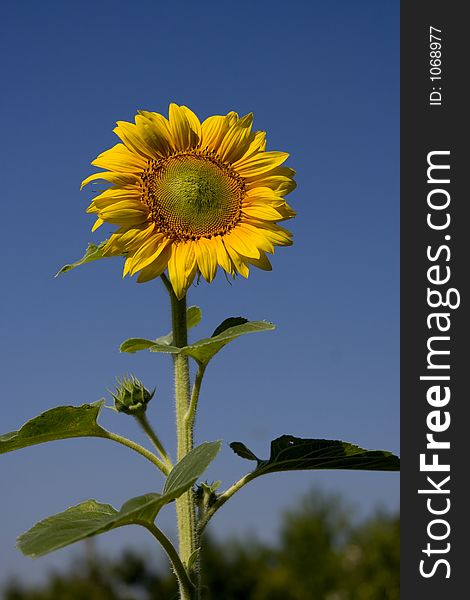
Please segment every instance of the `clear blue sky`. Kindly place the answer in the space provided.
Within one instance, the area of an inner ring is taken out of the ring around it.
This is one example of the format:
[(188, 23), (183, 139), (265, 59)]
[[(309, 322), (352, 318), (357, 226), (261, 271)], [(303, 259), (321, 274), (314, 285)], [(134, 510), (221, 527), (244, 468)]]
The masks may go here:
[[(398, 292), (399, 130), (399, 2), (390, 0), (257, 2), (120, 1), (42, 2), (6, 0), (2, 9), (1, 51), (3, 258), (1, 305), (2, 325), (2, 432), (13, 430), (30, 418), (57, 404), (82, 404), (99, 399), (117, 376), (132, 371), (158, 392), (149, 411), (169, 446), (173, 438), (173, 408), (169, 357), (148, 354), (120, 355), (119, 342), (129, 337), (155, 337), (168, 331), (167, 297), (159, 281), (138, 286), (133, 279), (121, 280), (121, 259), (102, 261), (54, 279), (58, 267), (79, 257), (89, 241), (99, 242), (109, 229), (91, 233), (92, 218), (84, 213), (92, 191), (79, 191), (79, 182), (93, 170), (88, 162), (116, 142), (112, 129), (116, 120), (131, 120), (137, 108), (166, 112), (170, 101), (189, 105), (201, 118), (234, 110), (255, 113), (255, 128), (268, 131), (268, 148), (290, 152), (289, 166), (296, 168), (298, 188), (289, 198), (299, 216), (288, 224), (296, 236), (294, 247), (277, 249), (271, 274), (258, 271), (230, 286), (220, 274), (214, 283), (191, 288), (188, 301), (203, 308), (204, 321), (193, 334), (204, 338), (228, 315), (272, 320), (279, 329), (239, 339), (222, 351), (209, 367), (202, 394), (196, 441), (218, 439), (243, 441), (262, 457), (268, 454), (270, 440), (284, 432), (305, 437), (341, 438), (372, 449), (399, 450)], [(41, 518), (91, 497), (118, 506), (132, 495), (161, 489), (160, 478), (144, 460), (105, 440), (72, 440), (32, 448), (1, 457), (0, 583), (11, 572), (34, 579), (51, 566), (60, 567), (81, 549), (73, 547), (32, 563), (14, 549), (16, 535)], [(273, 540), (280, 513), (314, 484), (341, 492), (364, 516), (378, 505), (398, 508), (398, 475), (393, 473), (302, 472), (268, 476), (251, 484), (218, 513), (212, 529), (222, 534), (250, 532)], [(207, 475), (229, 485), (251, 466), (225, 447)], [(144, 531), (127, 528), (103, 536), (98, 547), (115, 552), (125, 545), (153, 546)], [(140, 432), (124, 416), (105, 411), (104, 425), (141, 440)], [(163, 512), (161, 525), (173, 534), (172, 511)]]

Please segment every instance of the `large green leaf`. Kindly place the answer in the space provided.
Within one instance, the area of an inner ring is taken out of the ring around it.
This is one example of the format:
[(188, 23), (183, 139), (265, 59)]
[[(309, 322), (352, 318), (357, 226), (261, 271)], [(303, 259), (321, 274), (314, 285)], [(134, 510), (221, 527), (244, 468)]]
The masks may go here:
[[(122, 526), (134, 524), (139, 524), (144, 526), (153, 522), (160, 509), (178, 496), (170, 493), (164, 495), (149, 493), (132, 499), (123, 504), (119, 511), (109, 504), (102, 504), (93, 499), (88, 500), (57, 514), (40, 521), (29, 530), (18, 537), (17, 544), (22, 553), (33, 558), (41, 556), (91, 536), (97, 535)], [(180, 496), (188, 488), (178, 490)]]
[[(150, 349), (155, 352), (174, 353), (179, 353), (180, 349), (173, 346), (173, 333), (169, 331), (169, 333), (154, 340), (150, 340), (142, 338), (131, 338), (123, 342), (120, 347), (120, 352), (134, 353), (143, 350)], [(200, 308), (196, 306), (192, 306), (187, 309), (187, 324), (188, 330), (196, 326), (200, 323), (202, 317), (202, 313)]]
[[(209, 338), (203, 339), (182, 349), (182, 353), (189, 355), (201, 364), (205, 365), (227, 344), (238, 337), (246, 334), (272, 330), (276, 327), (271, 323), (264, 321), (247, 321), (240, 317), (227, 319), (216, 329), (213, 336)], [(240, 323), (224, 329), (224, 323), (229, 324), (232, 319)]]
[(66, 264), (56, 273), (55, 277), (67, 272), (72, 269), (82, 265), (99, 259), (106, 258), (108, 257), (102, 255), (102, 251), (104, 247), (108, 240), (104, 240), (98, 245), (92, 244), (94, 243), (89, 243), (85, 253), (83, 257), (75, 262), (71, 264)]
[(18, 430), (0, 436), (0, 453), (4, 453), (41, 443), (63, 439), (88, 436), (101, 437), (108, 437), (108, 432), (97, 424), (97, 419), (105, 400), (101, 400), (95, 403), (78, 406), (64, 406), (51, 409), (34, 418), (26, 423)]
[(203, 339), (187, 346), (180, 348), (166, 344), (170, 339), (169, 335), (154, 341), (140, 338), (135, 338), (127, 340), (121, 345), (120, 350), (123, 352), (135, 352), (141, 350), (147, 349), (153, 352), (159, 352), (176, 354), (180, 353), (191, 357), (204, 366), (227, 344), (238, 337), (250, 333), (273, 330), (276, 327), (271, 323), (264, 321), (248, 321), (241, 317), (231, 317), (223, 322), (215, 331), (212, 337)]
[(182, 349), (163, 343), (157, 343), (156, 340), (150, 340), (142, 338), (131, 338), (126, 340), (121, 344), (120, 349), (121, 352), (134, 353), (138, 351), (145, 350), (149, 349), (154, 352), (160, 352), (174, 354), (178, 354)]
[(92, 499), (70, 508), (65, 511), (42, 520), (18, 538), (17, 543), (19, 549), (26, 555), (33, 557), (41, 556), (91, 536), (97, 535), (118, 527), (132, 524), (147, 525), (152, 523), (163, 506), (174, 500), (191, 488), (220, 450), (221, 441), (206, 442), (195, 448), (174, 467), (167, 478), (162, 494), (151, 493), (133, 498), (125, 503), (119, 511), (108, 504), (102, 504)]
[(349, 443), (337, 440), (311, 439), (304, 439), (288, 435), (284, 435), (271, 442), (271, 452), (269, 460), (261, 460), (241, 442), (234, 442), (229, 445), (235, 453), (243, 458), (257, 461), (257, 467), (252, 473), (254, 477), (273, 472), (296, 470), (325, 469), (399, 471), (399, 458), (390, 452), (376, 450), (370, 451)]
[(221, 440), (210, 442), (205, 442), (195, 448), (173, 467), (166, 480), (163, 492), (165, 494), (177, 493), (182, 486), (187, 489), (192, 486), (203, 473), (219, 452), (221, 445)]

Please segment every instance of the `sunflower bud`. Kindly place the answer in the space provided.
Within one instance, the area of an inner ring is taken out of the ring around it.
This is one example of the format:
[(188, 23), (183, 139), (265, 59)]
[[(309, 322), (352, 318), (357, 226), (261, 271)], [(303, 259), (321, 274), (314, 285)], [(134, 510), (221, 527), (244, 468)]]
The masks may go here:
[(195, 493), (195, 497), (197, 505), (201, 514), (204, 514), (216, 501), (218, 496), (216, 492), (222, 481), (216, 481), (209, 485), (207, 482), (199, 484), (196, 488)]
[(146, 411), (146, 406), (153, 397), (155, 392), (155, 388), (151, 393), (145, 387), (135, 376), (119, 378), (115, 387), (115, 393), (111, 393), (114, 399), (114, 406), (117, 411), (130, 415), (138, 416)]

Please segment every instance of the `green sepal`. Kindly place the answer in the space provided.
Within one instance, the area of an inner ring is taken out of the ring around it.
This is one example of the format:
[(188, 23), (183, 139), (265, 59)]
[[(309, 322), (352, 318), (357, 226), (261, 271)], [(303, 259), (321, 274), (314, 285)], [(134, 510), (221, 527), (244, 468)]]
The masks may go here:
[(271, 442), (271, 449), (270, 458), (266, 460), (260, 459), (241, 442), (234, 442), (229, 445), (235, 453), (243, 458), (257, 462), (257, 468), (251, 473), (255, 477), (269, 473), (284, 471), (301, 470), (336, 469), (352, 470), (397, 471), (401, 468), (399, 458), (390, 452), (378, 450), (367, 450), (347, 442), (336, 440), (314, 439), (305, 439), (288, 435), (284, 435)]
[(64, 265), (56, 274), (55, 277), (57, 277), (75, 268), (84, 264), (108, 257), (103, 255), (102, 251), (104, 247), (108, 240), (103, 240), (100, 244), (96, 245), (92, 243), (88, 244), (86, 251), (83, 257), (73, 263)]

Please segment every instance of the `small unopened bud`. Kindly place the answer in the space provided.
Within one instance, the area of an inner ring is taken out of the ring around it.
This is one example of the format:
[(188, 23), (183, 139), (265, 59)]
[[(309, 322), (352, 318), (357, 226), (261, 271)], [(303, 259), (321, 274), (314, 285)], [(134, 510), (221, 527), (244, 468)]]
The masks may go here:
[(196, 488), (195, 493), (195, 497), (197, 505), (201, 514), (204, 514), (216, 501), (218, 496), (216, 492), (222, 481), (217, 481), (210, 484), (201, 482)]
[(133, 376), (118, 379), (115, 388), (115, 393), (111, 393), (114, 399), (114, 406), (117, 411), (130, 415), (136, 415), (143, 414), (146, 410), (146, 405), (154, 397), (155, 389), (151, 392), (145, 388), (142, 382)]

